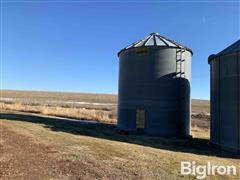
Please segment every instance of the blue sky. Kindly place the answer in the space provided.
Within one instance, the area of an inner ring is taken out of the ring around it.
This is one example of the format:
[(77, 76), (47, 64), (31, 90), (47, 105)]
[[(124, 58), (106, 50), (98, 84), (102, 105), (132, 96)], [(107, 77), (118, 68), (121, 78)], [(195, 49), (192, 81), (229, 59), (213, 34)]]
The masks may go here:
[(94, 1), (90, 2), (84, 1), (60, 1), (56, 2), (52, 1), (9, 1), (5, 0), (2, 4), (2, 81), (4, 89), (13, 89), (78, 92), (113, 93), (117, 93), (118, 83), (118, 61), (117, 52), (129, 44), (144, 37), (152, 32), (158, 32), (162, 35), (181, 43), (192, 49), (194, 53), (192, 67), (192, 98), (209, 99), (209, 67), (207, 60), (209, 55), (220, 51), (240, 38), (240, 5), (239, 1), (227, 1), (223, 2), (219, 1), (204, 2), (188, 1), (183, 2), (173, 1), (140, 1)]

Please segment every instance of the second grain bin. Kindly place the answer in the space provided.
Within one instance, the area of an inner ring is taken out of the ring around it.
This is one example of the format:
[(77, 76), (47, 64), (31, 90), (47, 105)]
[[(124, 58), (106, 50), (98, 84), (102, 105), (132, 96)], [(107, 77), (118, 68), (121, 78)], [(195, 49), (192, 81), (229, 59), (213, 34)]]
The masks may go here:
[(240, 153), (240, 90), (240, 40), (239, 40), (219, 53), (218, 54), (209, 56), (208, 61), (210, 65), (211, 83), (211, 128), (210, 139), (211, 143), (215, 144), (219, 146), (224, 149)]
[(184, 46), (160, 35), (157, 33), (151, 33), (149, 36), (123, 49), (118, 53), (119, 59), (119, 82), (118, 105), (118, 128), (122, 130), (134, 132), (141, 132), (149, 135), (170, 137), (185, 136), (190, 136), (191, 108), (190, 88), (191, 86), (191, 63), (192, 51)]

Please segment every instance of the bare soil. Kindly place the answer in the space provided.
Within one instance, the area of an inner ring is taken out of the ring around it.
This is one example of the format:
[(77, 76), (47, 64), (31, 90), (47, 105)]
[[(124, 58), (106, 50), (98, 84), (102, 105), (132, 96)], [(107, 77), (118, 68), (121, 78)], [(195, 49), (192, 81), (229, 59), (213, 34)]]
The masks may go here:
[[(51, 116), (43, 116), (44, 113), (23, 111), (15, 109), (7, 110), (0, 109), (0, 179), (60, 179), (167, 179), (171, 180), (178, 179), (195, 179), (195, 176), (184, 176), (180, 175), (180, 161), (195, 161), (200, 164), (205, 164), (210, 161), (216, 164), (234, 165), (240, 168), (240, 163), (239, 156), (212, 147), (209, 143), (209, 101), (199, 100), (193, 100), (192, 129), (193, 139), (161, 138), (117, 133), (115, 124), (105, 124), (100, 121), (96, 124), (69, 120)], [(92, 102), (116, 103), (116, 95), (102, 95), (84, 94), (58, 93), (16, 91), (4, 91), (4, 98), (13, 98), (23, 104), (37, 108), (45, 103), (47, 99), (54, 99), (58, 101), (67, 100), (72, 100)], [(220, 176), (216, 175), (214, 179), (238, 179), (240, 176)], [(51, 108), (57, 107), (66, 108), (80, 109), (83, 107), (64, 107), (60, 104), (50, 104)], [(92, 110), (96, 109), (100, 112), (102, 107), (90, 106)]]
[(55, 158), (51, 155), (55, 153), (55, 147), (48, 146), (43, 144), (33, 143), (30, 137), (21, 134), (17, 134), (17, 133), (9, 130), (8, 127), (2, 124), (0, 127), (1, 137), (1, 149), (0, 178), (3, 179), (40, 179), (44, 177), (60, 177), (58, 173), (59, 169), (58, 167), (58, 163)]
[(101, 177), (99, 174), (88, 166), (94, 166), (94, 164), (90, 164), (90, 162), (84, 162), (77, 160), (59, 159), (59, 151), (67, 151), (65, 147), (59, 147), (51, 145), (47, 145), (43, 143), (34, 142), (34, 140), (28, 136), (9, 130), (6, 125), (1, 125), (0, 128), (1, 135), (0, 164), (0, 179), (24, 179), (22, 180), (31, 179), (39, 180), (46, 179), (92, 179), (97, 177)]

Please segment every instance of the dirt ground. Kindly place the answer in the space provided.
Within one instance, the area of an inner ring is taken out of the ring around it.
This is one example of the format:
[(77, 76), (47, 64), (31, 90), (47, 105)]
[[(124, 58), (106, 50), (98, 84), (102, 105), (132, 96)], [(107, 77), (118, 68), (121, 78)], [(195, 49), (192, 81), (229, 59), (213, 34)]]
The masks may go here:
[(5, 125), (0, 125), (1, 137), (1, 152), (0, 177), (4, 179), (4, 178), (9, 179), (40, 179), (47, 176), (50, 177), (60, 177), (58, 174), (58, 166), (59, 166), (58, 162), (54, 159), (52, 155), (55, 152), (54, 147), (48, 146), (41, 144), (33, 143), (31, 139), (28, 137), (9, 130)]
[[(180, 175), (179, 163), (183, 160), (195, 161), (203, 164), (209, 161), (224, 164), (233, 164), (240, 168), (240, 160), (233, 154), (218, 150), (210, 146), (208, 142), (209, 134), (208, 129), (200, 128), (192, 128), (193, 139), (168, 139), (143, 136), (129, 135), (121, 135), (116, 132), (113, 125), (73, 122), (53, 117), (43, 117), (37, 114), (17, 112), (2, 112), (0, 114), (0, 131), (1, 135), (0, 144), (0, 179), (172, 179), (194, 179), (193, 175), (184, 177)], [(216, 176), (220, 179), (230, 179), (236, 177), (220, 177)]]
[[(86, 179), (105, 178), (103, 173), (100, 167), (97, 171), (93, 167), (98, 165), (96, 164), (89, 159), (89, 161), (84, 161), (69, 159), (65, 159), (61, 158), (61, 152), (68, 152), (69, 150), (67, 147), (54, 145), (47, 145), (42, 142), (38, 142), (34, 141), (32, 137), (10, 130), (5, 123), (1, 123), (0, 130), (1, 134), (0, 155), (0, 179), (20, 179), (24, 180), (29, 179), (39, 180), (46, 179)], [(111, 178), (114, 178), (114, 175), (111, 175)], [(106, 167), (103, 164), (102, 168)]]
[[(188, 139), (166, 138), (161, 138), (130, 134), (118, 134), (114, 123), (110, 124), (106, 124), (100, 121), (96, 122), (76, 121), (49, 115), (43, 115), (42, 113), (26, 111), (17, 111), (13, 109), (7, 110), (0, 109), (0, 179), (6, 180), (11, 179), (37, 180), (48, 179), (137, 179), (167, 179), (171, 180), (178, 179), (195, 179), (195, 176), (184, 176), (180, 175), (180, 161), (195, 161), (200, 164), (205, 164), (209, 161), (216, 164), (223, 165), (234, 165), (240, 169), (240, 157), (234, 154), (223, 151), (212, 147), (209, 143), (209, 101), (193, 100), (192, 129), (192, 134), (193, 138)], [(26, 99), (28, 92), (22, 92), (6, 91), (4, 99), (9, 98), (36, 108), (46, 101), (46, 99), (60, 101), (63, 93), (30, 92), (29, 99)], [(97, 102), (101, 103), (103, 97), (105, 99), (104, 103), (116, 103), (116, 96), (112, 95), (105, 95), (77, 94), (73, 94), (77, 101)], [(240, 179), (240, 173), (236, 176), (221, 176), (207, 177), (207, 179)], [(60, 107), (69, 109), (83, 107), (63, 107), (59, 104), (53, 104), (45, 107)], [(64, 95), (65, 100), (73, 100), (70, 93)], [(94, 109), (95, 105), (90, 107)]]

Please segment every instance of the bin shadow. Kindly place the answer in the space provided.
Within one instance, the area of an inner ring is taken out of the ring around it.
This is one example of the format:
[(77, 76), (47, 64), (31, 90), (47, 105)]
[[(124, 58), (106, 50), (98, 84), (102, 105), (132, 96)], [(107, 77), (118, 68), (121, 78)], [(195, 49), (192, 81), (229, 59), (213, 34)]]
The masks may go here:
[(182, 152), (191, 153), (199, 155), (215, 156), (219, 157), (232, 158), (240, 158), (239, 154), (236, 154), (220, 150), (213, 147), (209, 144), (209, 140), (205, 139), (197, 138), (189, 138), (185, 139), (177, 138), (162, 138), (142, 135), (130, 134), (119, 134), (116, 129), (116, 125), (111, 124), (107, 124), (96, 122), (87, 121), (87, 122), (62, 118), (48, 117), (43, 117), (39, 115), (32, 114), (28, 114), (16, 113), (10, 112), (12, 113), (0, 113), (0, 119), (19, 121), (34, 123), (43, 125), (43, 127), (48, 128), (53, 131), (60, 132), (70, 133), (70, 134), (86, 136), (122, 142), (134, 144), (161, 149), (168, 150), (176, 152)]

